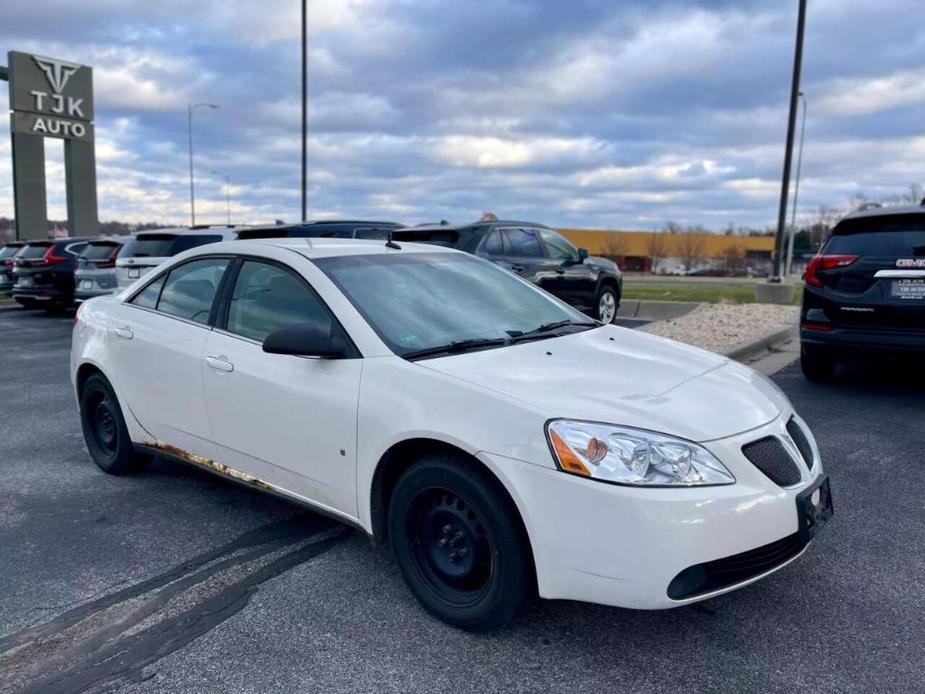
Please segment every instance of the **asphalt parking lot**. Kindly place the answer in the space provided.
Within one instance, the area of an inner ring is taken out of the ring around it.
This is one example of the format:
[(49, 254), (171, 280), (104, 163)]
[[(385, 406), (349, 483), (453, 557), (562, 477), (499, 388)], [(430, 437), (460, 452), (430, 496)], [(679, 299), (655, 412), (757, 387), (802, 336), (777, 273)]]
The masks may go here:
[(71, 318), (6, 308), (0, 318), (0, 691), (284, 692), (479, 691), (658, 692), (701, 691), (911, 692), (925, 690), (925, 513), (925, 375), (921, 368), (847, 371), (832, 385), (809, 384), (794, 365), (774, 377), (815, 432), (832, 485), (837, 515), (802, 558), (774, 576), (738, 592), (690, 607), (658, 612), (631, 611), (570, 602), (539, 602), (506, 630), (476, 636), (451, 629), (422, 614), (387, 557), (360, 534), (297, 507), (188, 468), (158, 460), (139, 477), (117, 478), (100, 473), (85, 450), (67, 375)]

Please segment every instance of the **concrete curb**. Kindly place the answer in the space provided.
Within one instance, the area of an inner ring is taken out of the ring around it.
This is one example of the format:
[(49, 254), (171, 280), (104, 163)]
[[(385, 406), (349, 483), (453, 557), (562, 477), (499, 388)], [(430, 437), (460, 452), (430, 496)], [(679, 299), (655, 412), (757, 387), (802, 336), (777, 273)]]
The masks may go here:
[(797, 325), (791, 325), (762, 337), (744, 342), (723, 353), (724, 355), (731, 359), (742, 362), (746, 361), (758, 354), (773, 350), (777, 345), (797, 338), (799, 333)]
[(621, 301), (617, 316), (623, 318), (635, 318), (653, 321), (677, 318), (690, 312), (702, 304), (695, 302), (689, 302), (646, 300), (625, 299)]

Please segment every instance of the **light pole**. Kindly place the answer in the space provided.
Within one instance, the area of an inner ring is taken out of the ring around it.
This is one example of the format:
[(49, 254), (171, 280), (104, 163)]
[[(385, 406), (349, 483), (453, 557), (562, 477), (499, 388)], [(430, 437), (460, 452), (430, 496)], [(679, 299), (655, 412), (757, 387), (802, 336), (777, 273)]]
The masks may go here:
[(795, 53), (793, 70), (785, 156), (782, 180), (777, 232), (775, 238), (774, 260), (772, 274), (770, 283), (780, 283), (783, 257), (783, 240), (786, 223), (786, 218), (793, 144), (801, 76), (807, 0), (799, 0), (798, 16)]
[(210, 103), (194, 103), (190, 102), (188, 105), (188, 138), (189, 160), (190, 209), (191, 215), (191, 226), (195, 226), (195, 204), (194, 181), (193, 144), (192, 127), (193, 112), (199, 108), (219, 109), (218, 105)]
[(231, 227), (230, 198), (230, 179), (227, 173), (223, 174), (217, 171), (211, 171), (211, 175), (216, 175), (223, 176), (225, 183), (224, 189), (226, 201), (226, 207), (227, 225)]
[(791, 275), (796, 229), (795, 222), (797, 210), (799, 189), (800, 183), (802, 158), (807, 110), (807, 104), (804, 93), (801, 91), (799, 95), (803, 105), (800, 137), (793, 203), (787, 254), (786, 270), (785, 275)]
[(307, 154), (308, 122), (308, 75), (307, 71), (308, 49), (307, 4), (307, 0), (302, 0), (301, 5), (302, 34), (301, 39), (301, 77), (302, 119), (301, 178), (301, 221), (307, 220)]

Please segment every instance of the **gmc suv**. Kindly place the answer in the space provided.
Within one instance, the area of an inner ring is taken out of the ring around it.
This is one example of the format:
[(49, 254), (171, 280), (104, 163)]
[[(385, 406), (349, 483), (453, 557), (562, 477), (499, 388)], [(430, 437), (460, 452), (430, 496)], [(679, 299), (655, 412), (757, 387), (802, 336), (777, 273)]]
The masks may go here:
[(855, 359), (878, 354), (901, 353), (925, 354), (925, 206), (904, 207), (871, 207), (848, 215), (837, 224), (819, 252), (810, 262), (804, 274), (805, 285), (801, 315), (801, 364), (804, 375), (811, 380), (823, 380), (832, 376), (838, 359)]

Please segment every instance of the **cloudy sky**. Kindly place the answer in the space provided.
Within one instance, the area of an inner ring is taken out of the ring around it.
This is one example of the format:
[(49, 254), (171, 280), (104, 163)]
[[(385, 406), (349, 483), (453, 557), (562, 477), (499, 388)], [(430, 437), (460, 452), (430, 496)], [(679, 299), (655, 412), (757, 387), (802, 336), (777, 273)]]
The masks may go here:
[[(472, 219), (485, 210), (562, 226), (654, 229), (671, 220), (718, 229), (730, 223), (766, 226), (776, 220), (795, 29), (796, 0), (665, 1), (654, 0), (310, 0), (310, 216), (370, 217), (410, 222)], [(42, 0), (4, 0), (0, 6), (0, 49), (40, 53), (95, 66), (100, 219), (182, 221), (188, 218), (186, 106), (189, 101), (218, 102), (217, 110), (196, 112), (198, 221), (224, 222), (222, 175), (230, 176), (233, 218), (238, 221), (295, 220), (299, 213), (299, 0)], [(809, 101), (800, 209), (846, 205), (851, 195), (895, 195), (925, 181), (925, 28), (919, 0), (809, 0), (803, 87)], [(48, 139), (50, 217), (65, 216), (60, 142)], [(8, 121), (0, 118), (0, 215), (13, 216)]]

